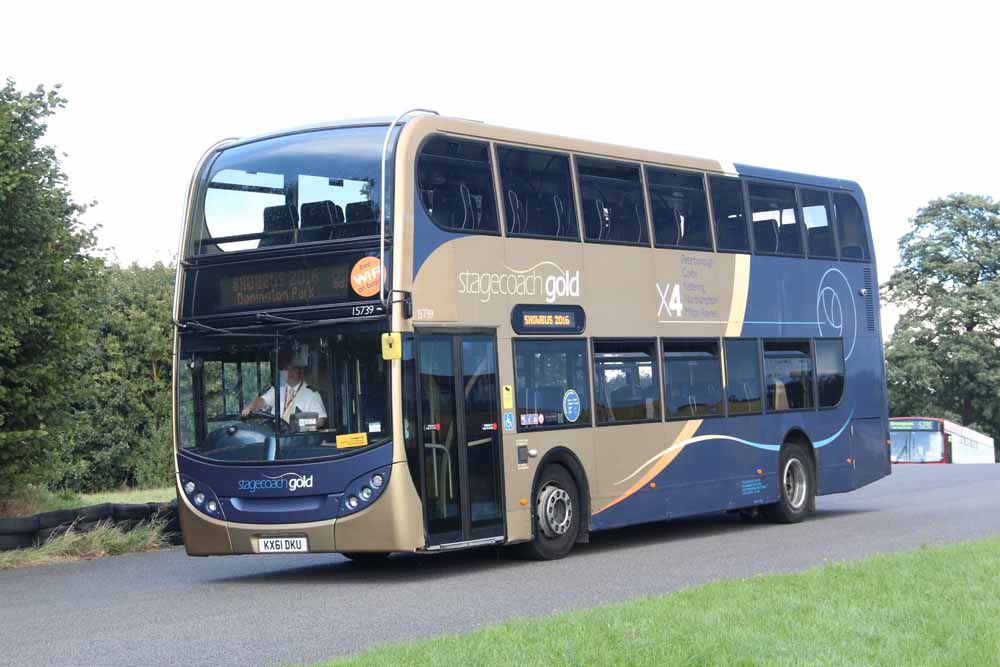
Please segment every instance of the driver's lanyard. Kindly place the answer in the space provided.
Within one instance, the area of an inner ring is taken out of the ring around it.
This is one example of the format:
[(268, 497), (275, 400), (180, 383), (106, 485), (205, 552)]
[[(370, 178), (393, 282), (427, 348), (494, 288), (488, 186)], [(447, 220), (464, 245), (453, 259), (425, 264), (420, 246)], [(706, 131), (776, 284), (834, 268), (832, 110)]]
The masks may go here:
[(295, 399), (305, 382), (300, 382), (293, 393), (286, 385), (286, 395), (283, 408), (282, 419), (287, 422), (290, 414), (290, 410), (293, 405)]

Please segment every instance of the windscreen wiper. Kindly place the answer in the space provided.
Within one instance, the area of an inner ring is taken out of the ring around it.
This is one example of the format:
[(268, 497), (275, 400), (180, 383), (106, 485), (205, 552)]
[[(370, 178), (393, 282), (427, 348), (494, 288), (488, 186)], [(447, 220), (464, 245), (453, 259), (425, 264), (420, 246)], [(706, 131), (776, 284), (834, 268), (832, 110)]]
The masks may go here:
[(182, 321), (174, 319), (173, 322), (174, 326), (182, 330), (191, 329), (220, 334), (231, 335), (235, 332), (226, 329), (214, 327), (209, 325), (203, 324), (195, 320), (190, 320)]
[(265, 321), (275, 323), (300, 325), (305, 323), (303, 321), (277, 315), (267, 312), (259, 312), (255, 314), (258, 321)]

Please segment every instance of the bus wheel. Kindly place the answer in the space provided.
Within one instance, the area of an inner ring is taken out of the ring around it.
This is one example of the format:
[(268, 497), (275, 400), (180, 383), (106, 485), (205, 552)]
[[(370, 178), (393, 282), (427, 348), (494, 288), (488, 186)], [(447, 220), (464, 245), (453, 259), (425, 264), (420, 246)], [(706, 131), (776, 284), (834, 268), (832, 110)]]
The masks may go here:
[(391, 553), (388, 552), (343, 552), (340, 554), (352, 561), (363, 564), (381, 562), (387, 559)]
[(577, 539), (581, 518), (581, 510), (577, 487), (572, 477), (565, 468), (559, 465), (547, 465), (542, 471), (535, 498), (534, 509), (534, 533), (532, 541), (523, 546), (527, 556), (540, 560), (550, 560), (562, 558), (568, 554)]
[(766, 518), (777, 523), (795, 523), (801, 521), (809, 510), (815, 491), (811, 460), (803, 446), (793, 443), (788, 443), (781, 450), (779, 471), (780, 501), (765, 508)]

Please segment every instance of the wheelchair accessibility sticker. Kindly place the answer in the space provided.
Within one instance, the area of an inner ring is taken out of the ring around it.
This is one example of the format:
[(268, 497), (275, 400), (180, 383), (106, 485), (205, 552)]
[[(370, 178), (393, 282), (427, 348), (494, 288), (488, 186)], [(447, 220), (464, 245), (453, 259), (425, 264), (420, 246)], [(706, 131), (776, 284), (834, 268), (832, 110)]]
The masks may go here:
[(513, 431), (515, 426), (514, 417), (513, 413), (509, 412), (505, 412), (503, 416), (503, 425), (504, 431)]

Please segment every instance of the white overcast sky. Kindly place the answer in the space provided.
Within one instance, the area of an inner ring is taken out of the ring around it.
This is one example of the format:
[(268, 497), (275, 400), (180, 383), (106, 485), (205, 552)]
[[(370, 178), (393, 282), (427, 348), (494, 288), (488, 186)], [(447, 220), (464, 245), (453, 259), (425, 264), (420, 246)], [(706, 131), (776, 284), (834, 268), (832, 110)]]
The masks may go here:
[(867, 194), (881, 281), (887, 278), (897, 258), (896, 243), (918, 208), (930, 199), (961, 191), (999, 196), (1000, 106), (999, 3), (828, 3), (707, 2), (517, 3), (250, 2), (17, 3), (3, 8), (0, 75), (14, 78), (21, 90), (59, 83), (70, 104), (51, 121), (47, 141), (59, 147), (77, 201), (99, 201), (85, 219), (101, 226), (100, 243), (122, 262), (169, 260), (176, 250), (186, 185), (198, 157), (216, 140), (331, 119), (391, 115), (411, 106), (427, 106), (446, 114), (520, 128), (856, 180)]

